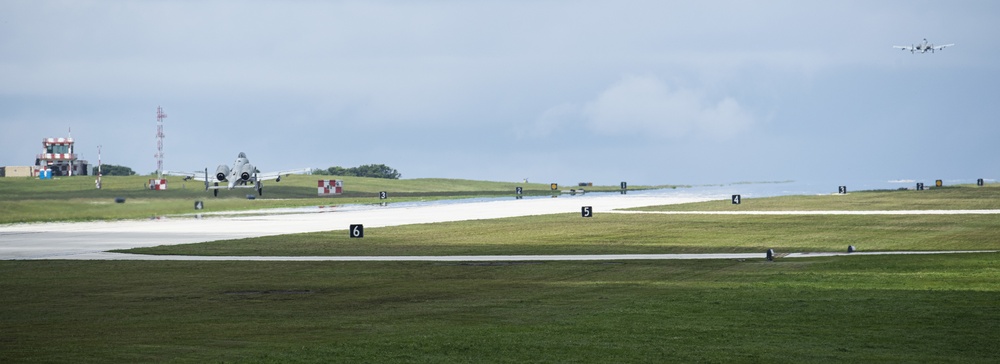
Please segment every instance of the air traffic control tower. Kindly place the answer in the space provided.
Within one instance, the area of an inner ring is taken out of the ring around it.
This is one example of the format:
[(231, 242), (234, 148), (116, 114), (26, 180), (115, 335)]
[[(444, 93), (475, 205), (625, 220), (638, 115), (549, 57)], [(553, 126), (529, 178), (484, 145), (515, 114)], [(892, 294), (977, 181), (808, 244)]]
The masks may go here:
[(74, 152), (74, 140), (71, 138), (46, 138), (42, 140), (43, 148), (42, 154), (36, 155), (36, 170), (46, 169), (51, 170), (53, 176), (61, 176), (88, 175), (87, 171), (88, 165), (87, 161), (79, 160)]

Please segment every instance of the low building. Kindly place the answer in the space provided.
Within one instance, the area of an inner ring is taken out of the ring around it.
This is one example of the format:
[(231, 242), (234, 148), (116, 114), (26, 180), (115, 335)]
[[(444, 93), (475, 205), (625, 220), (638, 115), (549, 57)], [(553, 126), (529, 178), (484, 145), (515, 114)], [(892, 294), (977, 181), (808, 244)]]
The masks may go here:
[(0, 167), (0, 177), (31, 177), (35, 175), (35, 166), (7, 166), (5, 167)]

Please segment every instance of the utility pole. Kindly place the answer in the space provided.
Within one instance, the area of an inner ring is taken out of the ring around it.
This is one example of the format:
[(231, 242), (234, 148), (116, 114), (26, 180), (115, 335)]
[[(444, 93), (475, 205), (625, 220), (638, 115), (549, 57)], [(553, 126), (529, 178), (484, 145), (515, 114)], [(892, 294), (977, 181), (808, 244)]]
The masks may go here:
[(97, 189), (101, 189), (102, 185), (101, 179), (102, 173), (101, 165), (102, 167), (101, 158), (101, 151), (102, 147), (103, 146), (99, 145), (97, 146), (99, 157), (99, 161), (97, 174), (96, 187)]

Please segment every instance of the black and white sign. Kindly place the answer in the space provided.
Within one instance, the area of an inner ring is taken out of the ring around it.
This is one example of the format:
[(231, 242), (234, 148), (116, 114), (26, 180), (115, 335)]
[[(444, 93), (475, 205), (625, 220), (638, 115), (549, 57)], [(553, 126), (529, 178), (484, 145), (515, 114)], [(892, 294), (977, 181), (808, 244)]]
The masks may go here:
[(593, 215), (592, 206), (583, 206), (581, 209), (581, 213), (582, 217), (592, 217)]
[(741, 203), (741, 195), (737, 194), (736, 195), (732, 195), (732, 204), (737, 205)]
[(194, 209), (198, 210), (202, 210), (203, 208), (203, 201), (196, 201), (195, 200)]
[(984, 186), (984, 179), (981, 178), (977, 180), (977, 185), (981, 187)]
[(387, 199), (387, 192), (383, 191), (382, 191), (380, 192), (379, 193), (379, 198), (382, 199)]
[(620, 183), (620, 186), (622, 190), (626, 190), (627, 188), (627, 183), (623, 181), (623, 182)]
[(924, 189), (924, 184), (922, 183), (917, 183), (916, 186), (916, 190), (921, 191), (925, 190)]
[(362, 224), (351, 224), (349, 229), (350, 237), (353, 238), (363, 238), (364, 236), (364, 229)]
[(838, 191), (839, 194), (847, 194), (847, 187), (845, 186), (839, 186)]
[(521, 187), (516, 187), (515, 189), (515, 193), (518, 195), (522, 195), (523, 191), (523, 188)]

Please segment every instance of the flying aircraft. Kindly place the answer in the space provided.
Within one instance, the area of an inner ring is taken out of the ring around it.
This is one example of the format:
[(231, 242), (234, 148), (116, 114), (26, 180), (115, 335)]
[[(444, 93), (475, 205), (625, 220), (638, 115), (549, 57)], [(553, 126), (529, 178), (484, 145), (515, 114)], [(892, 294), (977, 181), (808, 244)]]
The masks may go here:
[(936, 46), (932, 43), (928, 43), (927, 39), (925, 37), (922, 43), (914, 45), (908, 46), (893, 46), (893, 48), (904, 50), (908, 50), (912, 53), (918, 52), (923, 53), (929, 51), (933, 53), (937, 50), (941, 50), (947, 47), (953, 46), (956, 44), (948, 44), (944, 45)]
[[(311, 169), (302, 169), (276, 172), (262, 173), (254, 166), (249, 161), (245, 153), (240, 152), (232, 167), (225, 165), (218, 165), (215, 175), (209, 176), (207, 167), (204, 171), (204, 176), (198, 176), (197, 172), (192, 173), (184, 172), (165, 172), (166, 175), (184, 176), (186, 180), (192, 179), (205, 182), (206, 191), (210, 189), (214, 190), (214, 195), (218, 197), (218, 189), (225, 188), (231, 190), (235, 188), (253, 188), (257, 190), (258, 194), (262, 196), (263, 185), (262, 181), (274, 179), (276, 183), (281, 181), (281, 175), (308, 173)], [(219, 186), (219, 182), (228, 182), (228, 186)]]

